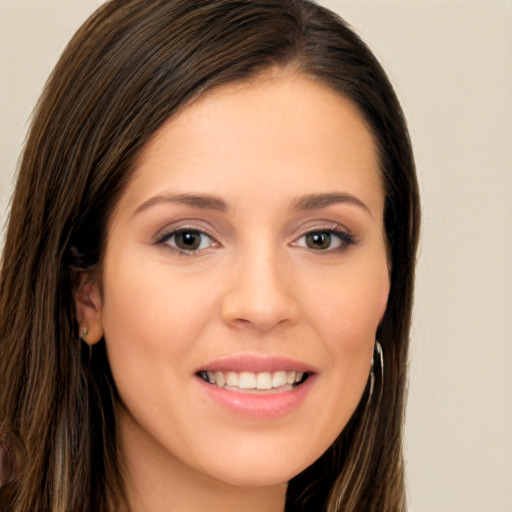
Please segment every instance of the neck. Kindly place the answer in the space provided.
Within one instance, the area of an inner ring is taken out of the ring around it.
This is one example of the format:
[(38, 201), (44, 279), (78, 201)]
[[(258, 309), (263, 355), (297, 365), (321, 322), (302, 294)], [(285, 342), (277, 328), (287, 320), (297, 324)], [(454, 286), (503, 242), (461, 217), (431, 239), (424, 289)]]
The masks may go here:
[(123, 465), (127, 503), (129, 512), (203, 512), (207, 510), (211, 512), (284, 512), (287, 484), (282, 484), (271, 486), (245, 487), (234, 486), (188, 466), (174, 456), (147, 434), (141, 436), (141, 429), (125, 409), (120, 408), (120, 446)]

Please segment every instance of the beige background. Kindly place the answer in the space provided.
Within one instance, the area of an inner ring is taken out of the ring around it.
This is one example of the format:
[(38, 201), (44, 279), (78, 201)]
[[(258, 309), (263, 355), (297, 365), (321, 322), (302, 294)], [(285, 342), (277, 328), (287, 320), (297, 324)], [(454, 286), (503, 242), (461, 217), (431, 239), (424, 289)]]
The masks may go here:
[[(409, 500), (413, 512), (512, 512), (512, 2), (508, 0), (455, 1), (391, 0), (323, 0), (323, 4), (334, 9), (354, 25), (380, 58), (399, 90), (410, 125), (416, 152), (423, 199), (424, 220), (416, 301), (406, 439)], [(14, 172), (31, 111), (50, 71), (68, 39), (101, 0), (0, 0), (0, 225), (4, 223)]]

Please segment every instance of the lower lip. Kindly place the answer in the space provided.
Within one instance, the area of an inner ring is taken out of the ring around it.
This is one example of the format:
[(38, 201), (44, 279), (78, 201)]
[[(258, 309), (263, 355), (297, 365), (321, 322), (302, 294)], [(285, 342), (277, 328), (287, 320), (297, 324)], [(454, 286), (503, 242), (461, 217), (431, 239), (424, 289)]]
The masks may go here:
[(298, 407), (306, 398), (316, 380), (316, 375), (310, 375), (307, 380), (295, 388), (281, 393), (254, 393), (228, 390), (206, 382), (198, 376), (196, 377), (202, 389), (210, 399), (233, 413), (252, 419), (272, 419), (279, 418), (288, 414)]

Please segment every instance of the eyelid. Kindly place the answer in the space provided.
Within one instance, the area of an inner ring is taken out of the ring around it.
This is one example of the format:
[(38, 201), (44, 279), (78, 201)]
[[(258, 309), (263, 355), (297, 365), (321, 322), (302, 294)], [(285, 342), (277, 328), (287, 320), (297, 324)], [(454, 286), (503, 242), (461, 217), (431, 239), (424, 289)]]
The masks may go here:
[(154, 243), (176, 232), (184, 230), (197, 231), (206, 234), (214, 239), (218, 238), (213, 228), (208, 225), (209, 224), (201, 219), (189, 218), (178, 218), (167, 223), (160, 228), (153, 237)]
[(337, 233), (345, 233), (352, 237), (354, 236), (353, 232), (345, 226), (337, 222), (327, 222), (323, 223), (318, 221), (310, 224), (303, 226), (295, 232), (293, 236), (294, 240), (299, 238), (312, 232), (325, 232), (327, 231)]

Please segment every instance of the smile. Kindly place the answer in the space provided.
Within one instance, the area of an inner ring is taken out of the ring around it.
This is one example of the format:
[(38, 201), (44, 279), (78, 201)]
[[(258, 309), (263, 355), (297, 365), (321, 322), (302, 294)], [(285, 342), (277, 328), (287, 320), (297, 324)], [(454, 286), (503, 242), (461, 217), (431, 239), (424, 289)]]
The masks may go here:
[(237, 391), (241, 392), (246, 391), (273, 390), (283, 392), (291, 390), (306, 381), (309, 376), (309, 372), (280, 370), (272, 372), (267, 371), (256, 373), (245, 371), (240, 372), (230, 371), (200, 371), (197, 375), (206, 382), (231, 391)]
[(198, 395), (207, 407), (219, 407), (229, 413), (251, 421), (272, 421), (292, 413), (296, 409), (300, 407), (319, 380), (321, 369), (309, 363), (284, 356), (253, 354), (239, 354), (220, 357), (203, 364), (195, 369), (194, 373), (198, 391)]

